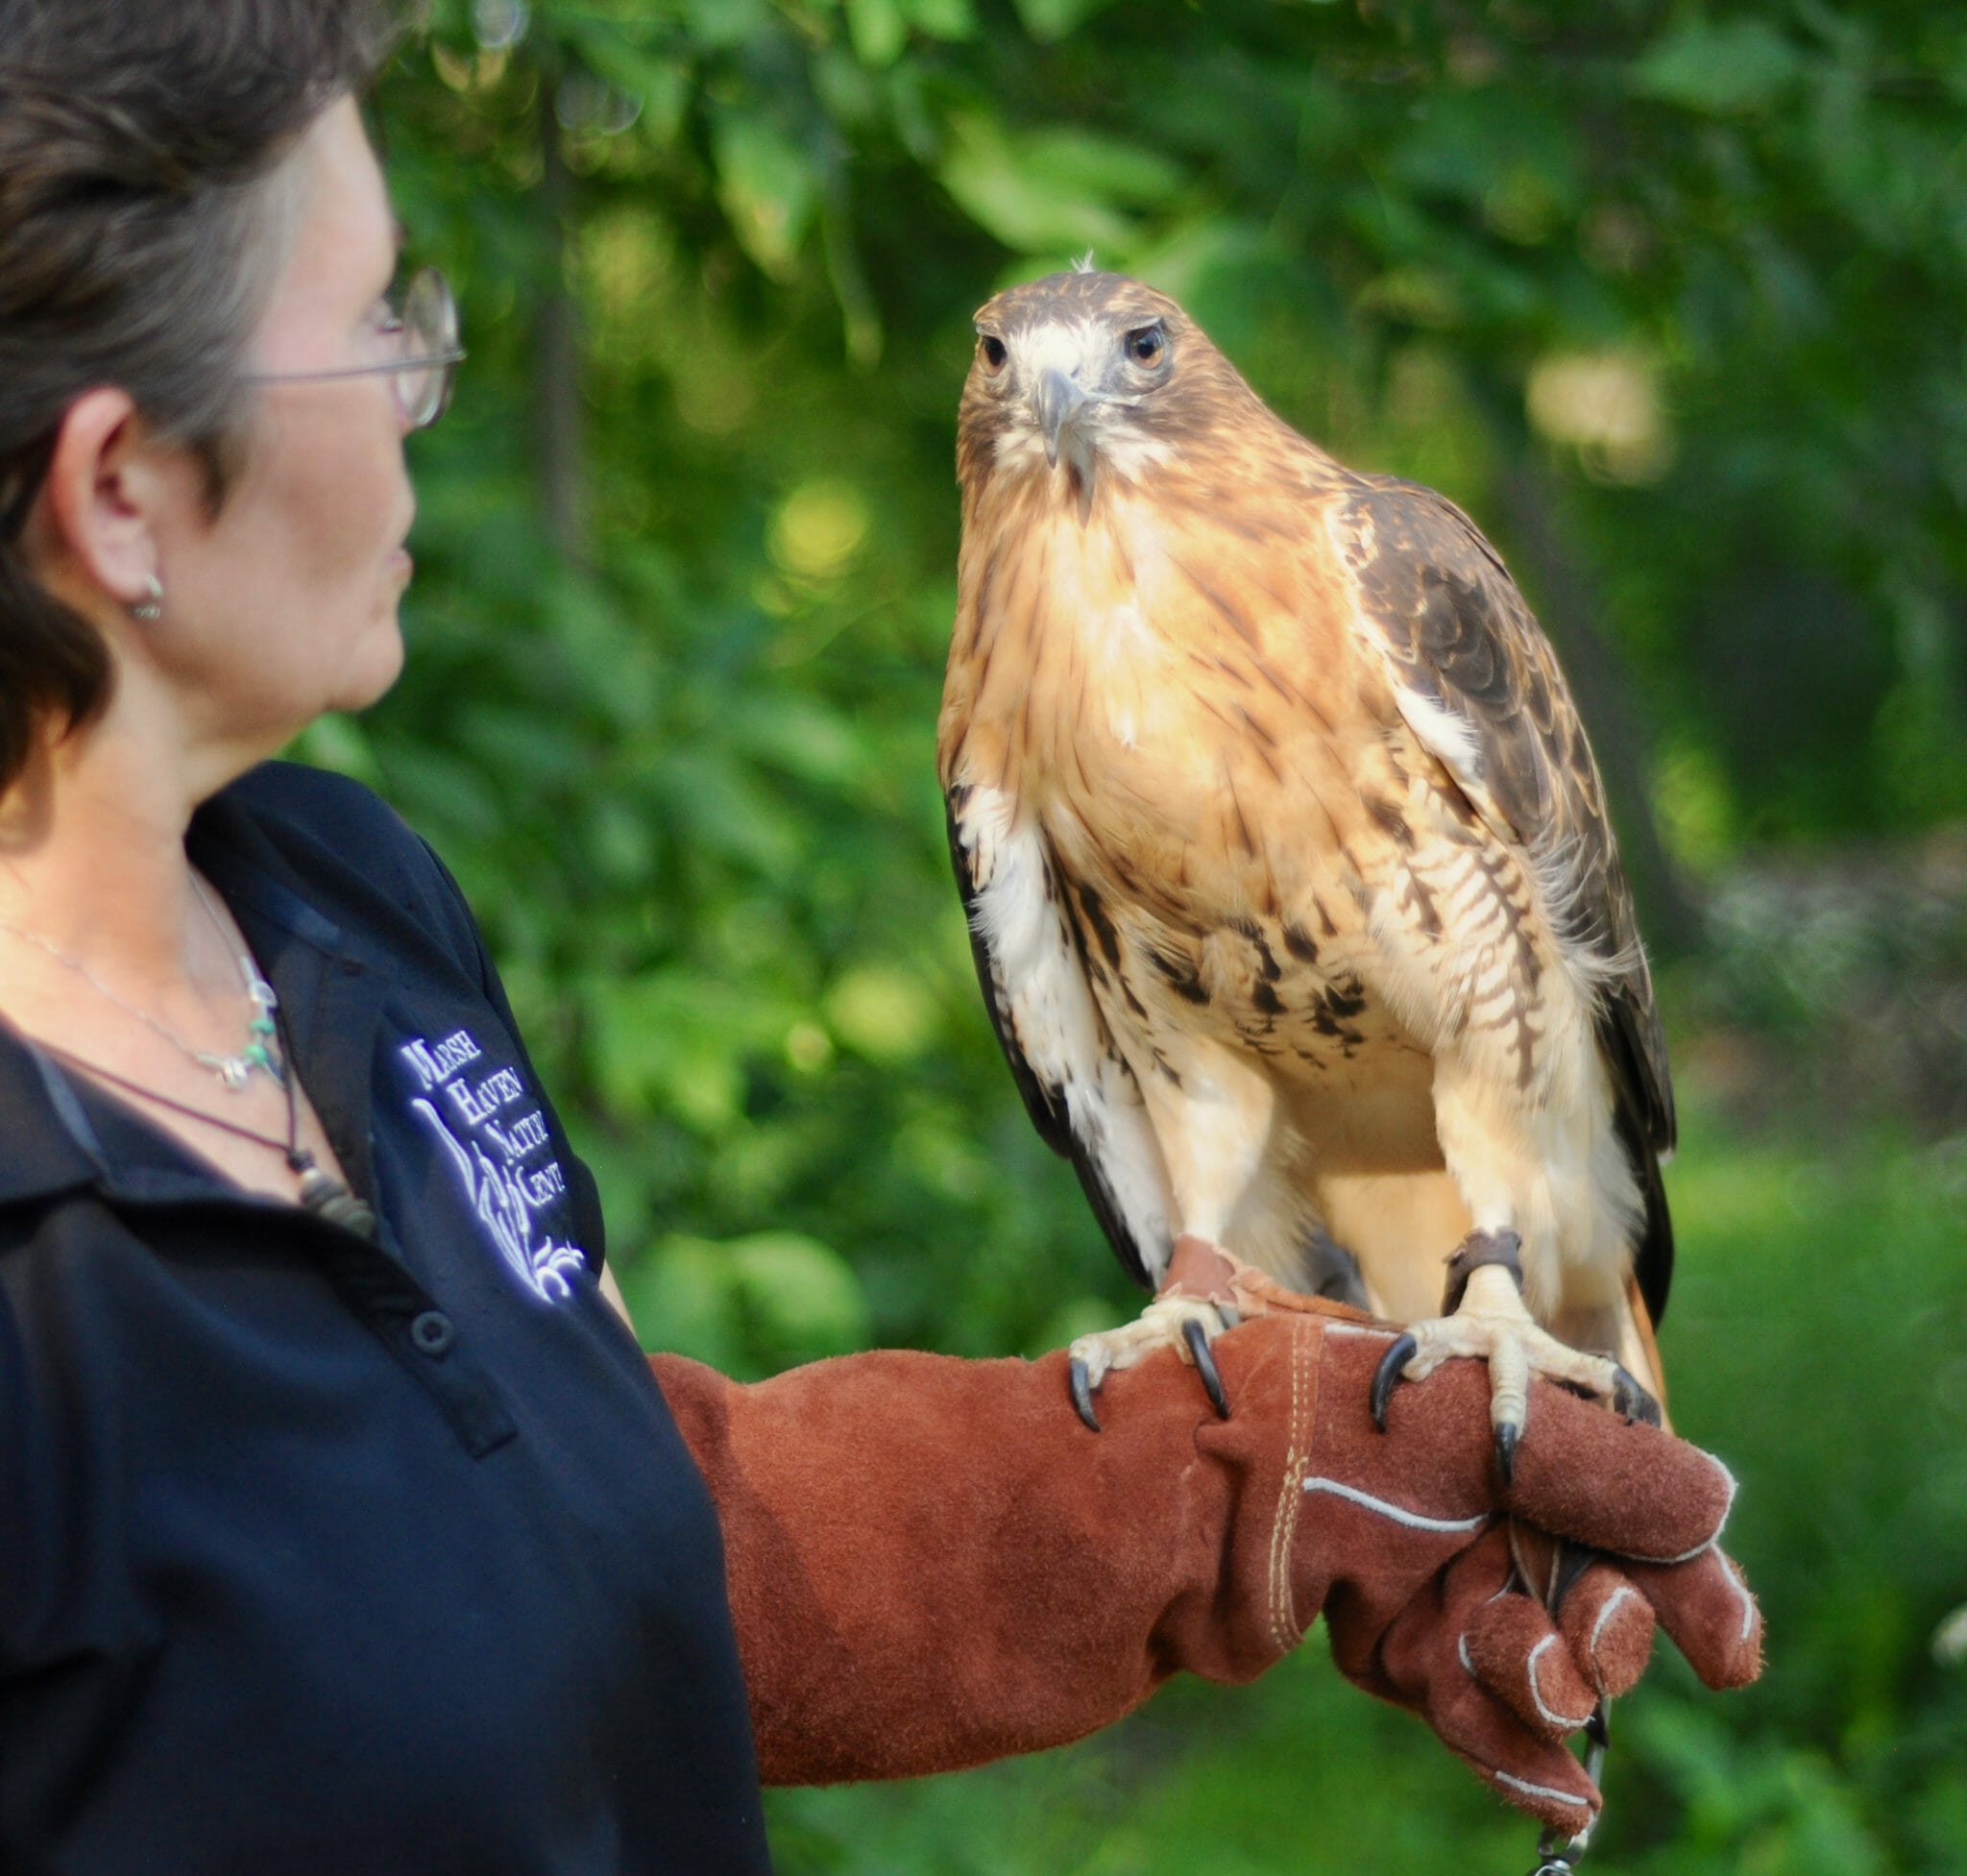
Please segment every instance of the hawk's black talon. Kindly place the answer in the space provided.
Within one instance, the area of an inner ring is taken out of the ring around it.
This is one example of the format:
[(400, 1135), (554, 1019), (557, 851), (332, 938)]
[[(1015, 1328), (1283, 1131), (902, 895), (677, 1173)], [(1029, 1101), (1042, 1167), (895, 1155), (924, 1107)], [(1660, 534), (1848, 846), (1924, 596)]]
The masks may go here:
[(1621, 1365), (1614, 1363), (1615, 1378), (1612, 1406), (1629, 1422), (1637, 1421), (1654, 1427), (1663, 1425), (1662, 1410), (1657, 1400)]
[(1182, 1335), (1206, 1392), (1219, 1418), (1226, 1420), (1231, 1416), (1226, 1395), (1202, 1325), (1198, 1321), (1191, 1319), (1182, 1325)]
[(1506, 1490), (1512, 1484), (1515, 1455), (1519, 1442), (1521, 1429), (1516, 1423), (1505, 1421), (1494, 1425), (1493, 1430), (1495, 1455), (1502, 1483)]
[(1598, 1560), (1599, 1553), (1589, 1547), (1566, 1539), (1559, 1541), (1557, 1559), (1545, 1603), (1548, 1613), (1554, 1618), (1558, 1616), (1570, 1590), (1589, 1568)]
[(1402, 1333), (1389, 1349), (1376, 1368), (1370, 1390), (1370, 1408), (1374, 1427), (1383, 1433), (1386, 1429), (1386, 1412), (1391, 1396), (1402, 1371), (1418, 1352), (1418, 1342), (1411, 1333)]
[(1070, 1361), (1070, 1386), (1074, 1406), (1080, 1418), (1090, 1430), (1099, 1433), (1102, 1429), (1093, 1410), (1088, 1366), (1082, 1358), (1075, 1356)]

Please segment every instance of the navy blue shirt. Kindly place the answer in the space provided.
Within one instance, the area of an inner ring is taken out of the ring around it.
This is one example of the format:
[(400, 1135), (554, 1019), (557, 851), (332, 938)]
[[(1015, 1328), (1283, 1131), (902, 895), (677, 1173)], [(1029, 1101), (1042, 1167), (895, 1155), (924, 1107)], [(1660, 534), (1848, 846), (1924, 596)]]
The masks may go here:
[(767, 1871), (758, 1785), (713, 1505), (632, 1336), (596, 1289), (604, 1244), (596, 1193), (537, 1082), (462, 897), (427, 849), (379, 799), (340, 777), (269, 765), (202, 808), (186, 845), (227, 901), (281, 1002), (296, 1064), (351, 1182), (380, 1219), (376, 1243), (232, 1185), (127, 1106), (0, 1026), (0, 1868), (14, 1876), (228, 1876)]

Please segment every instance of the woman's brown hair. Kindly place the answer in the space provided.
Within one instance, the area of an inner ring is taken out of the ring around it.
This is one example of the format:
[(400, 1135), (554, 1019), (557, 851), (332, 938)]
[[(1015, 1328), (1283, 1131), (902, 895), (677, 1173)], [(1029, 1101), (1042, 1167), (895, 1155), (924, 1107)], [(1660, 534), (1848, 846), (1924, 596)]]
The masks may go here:
[(97, 629), (41, 587), (24, 561), (21, 540), (68, 407), (88, 389), (110, 384), (126, 391), (159, 438), (194, 449), (204, 460), (214, 510), (235, 465), (243, 415), (242, 361), (279, 258), (279, 226), (267, 180), (315, 117), (340, 95), (365, 87), (392, 43), (393, 11), (386, 0), (0, 0), (0, 792), (18, 776), (44, 720), (81, 726), (107, 704), (113, 668)]

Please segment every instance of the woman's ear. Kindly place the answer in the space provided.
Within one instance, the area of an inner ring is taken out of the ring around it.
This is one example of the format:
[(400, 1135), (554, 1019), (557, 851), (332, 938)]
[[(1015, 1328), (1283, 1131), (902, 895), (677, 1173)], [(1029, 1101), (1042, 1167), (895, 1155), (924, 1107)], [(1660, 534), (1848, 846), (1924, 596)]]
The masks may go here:
[(30, 558), (43, 583), (86, 613), (96, 611), (104, 597), (126, 609), (144, 602), (159, 574), (157, 522), (160, 506), (171, 499), (171, 478), (130, 395), (118, 388), (103, 387), (83, 394), (65, 413), (47, 475), (25, 533)]

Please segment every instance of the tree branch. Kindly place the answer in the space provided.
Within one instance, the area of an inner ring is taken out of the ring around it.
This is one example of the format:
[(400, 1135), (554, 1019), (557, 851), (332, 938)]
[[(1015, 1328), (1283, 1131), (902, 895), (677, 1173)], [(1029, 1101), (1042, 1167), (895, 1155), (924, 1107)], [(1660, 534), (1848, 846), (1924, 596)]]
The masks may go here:
[(581, 335), (578, 308), (567, 281), (567, 260), (572, 222), (573, 180), (566, 162), (555, 101), (557, 86), (550, 71), (543, 70), (540, 90), (540, 130), (543, 157), (540, 207), (544, 223), (545, 286), (536, 327), (535, 427), (539, 485), (545, 521), (554, 545), (569, 560), (585, 558), (588, 525), (583, 409), (581, 398)]

